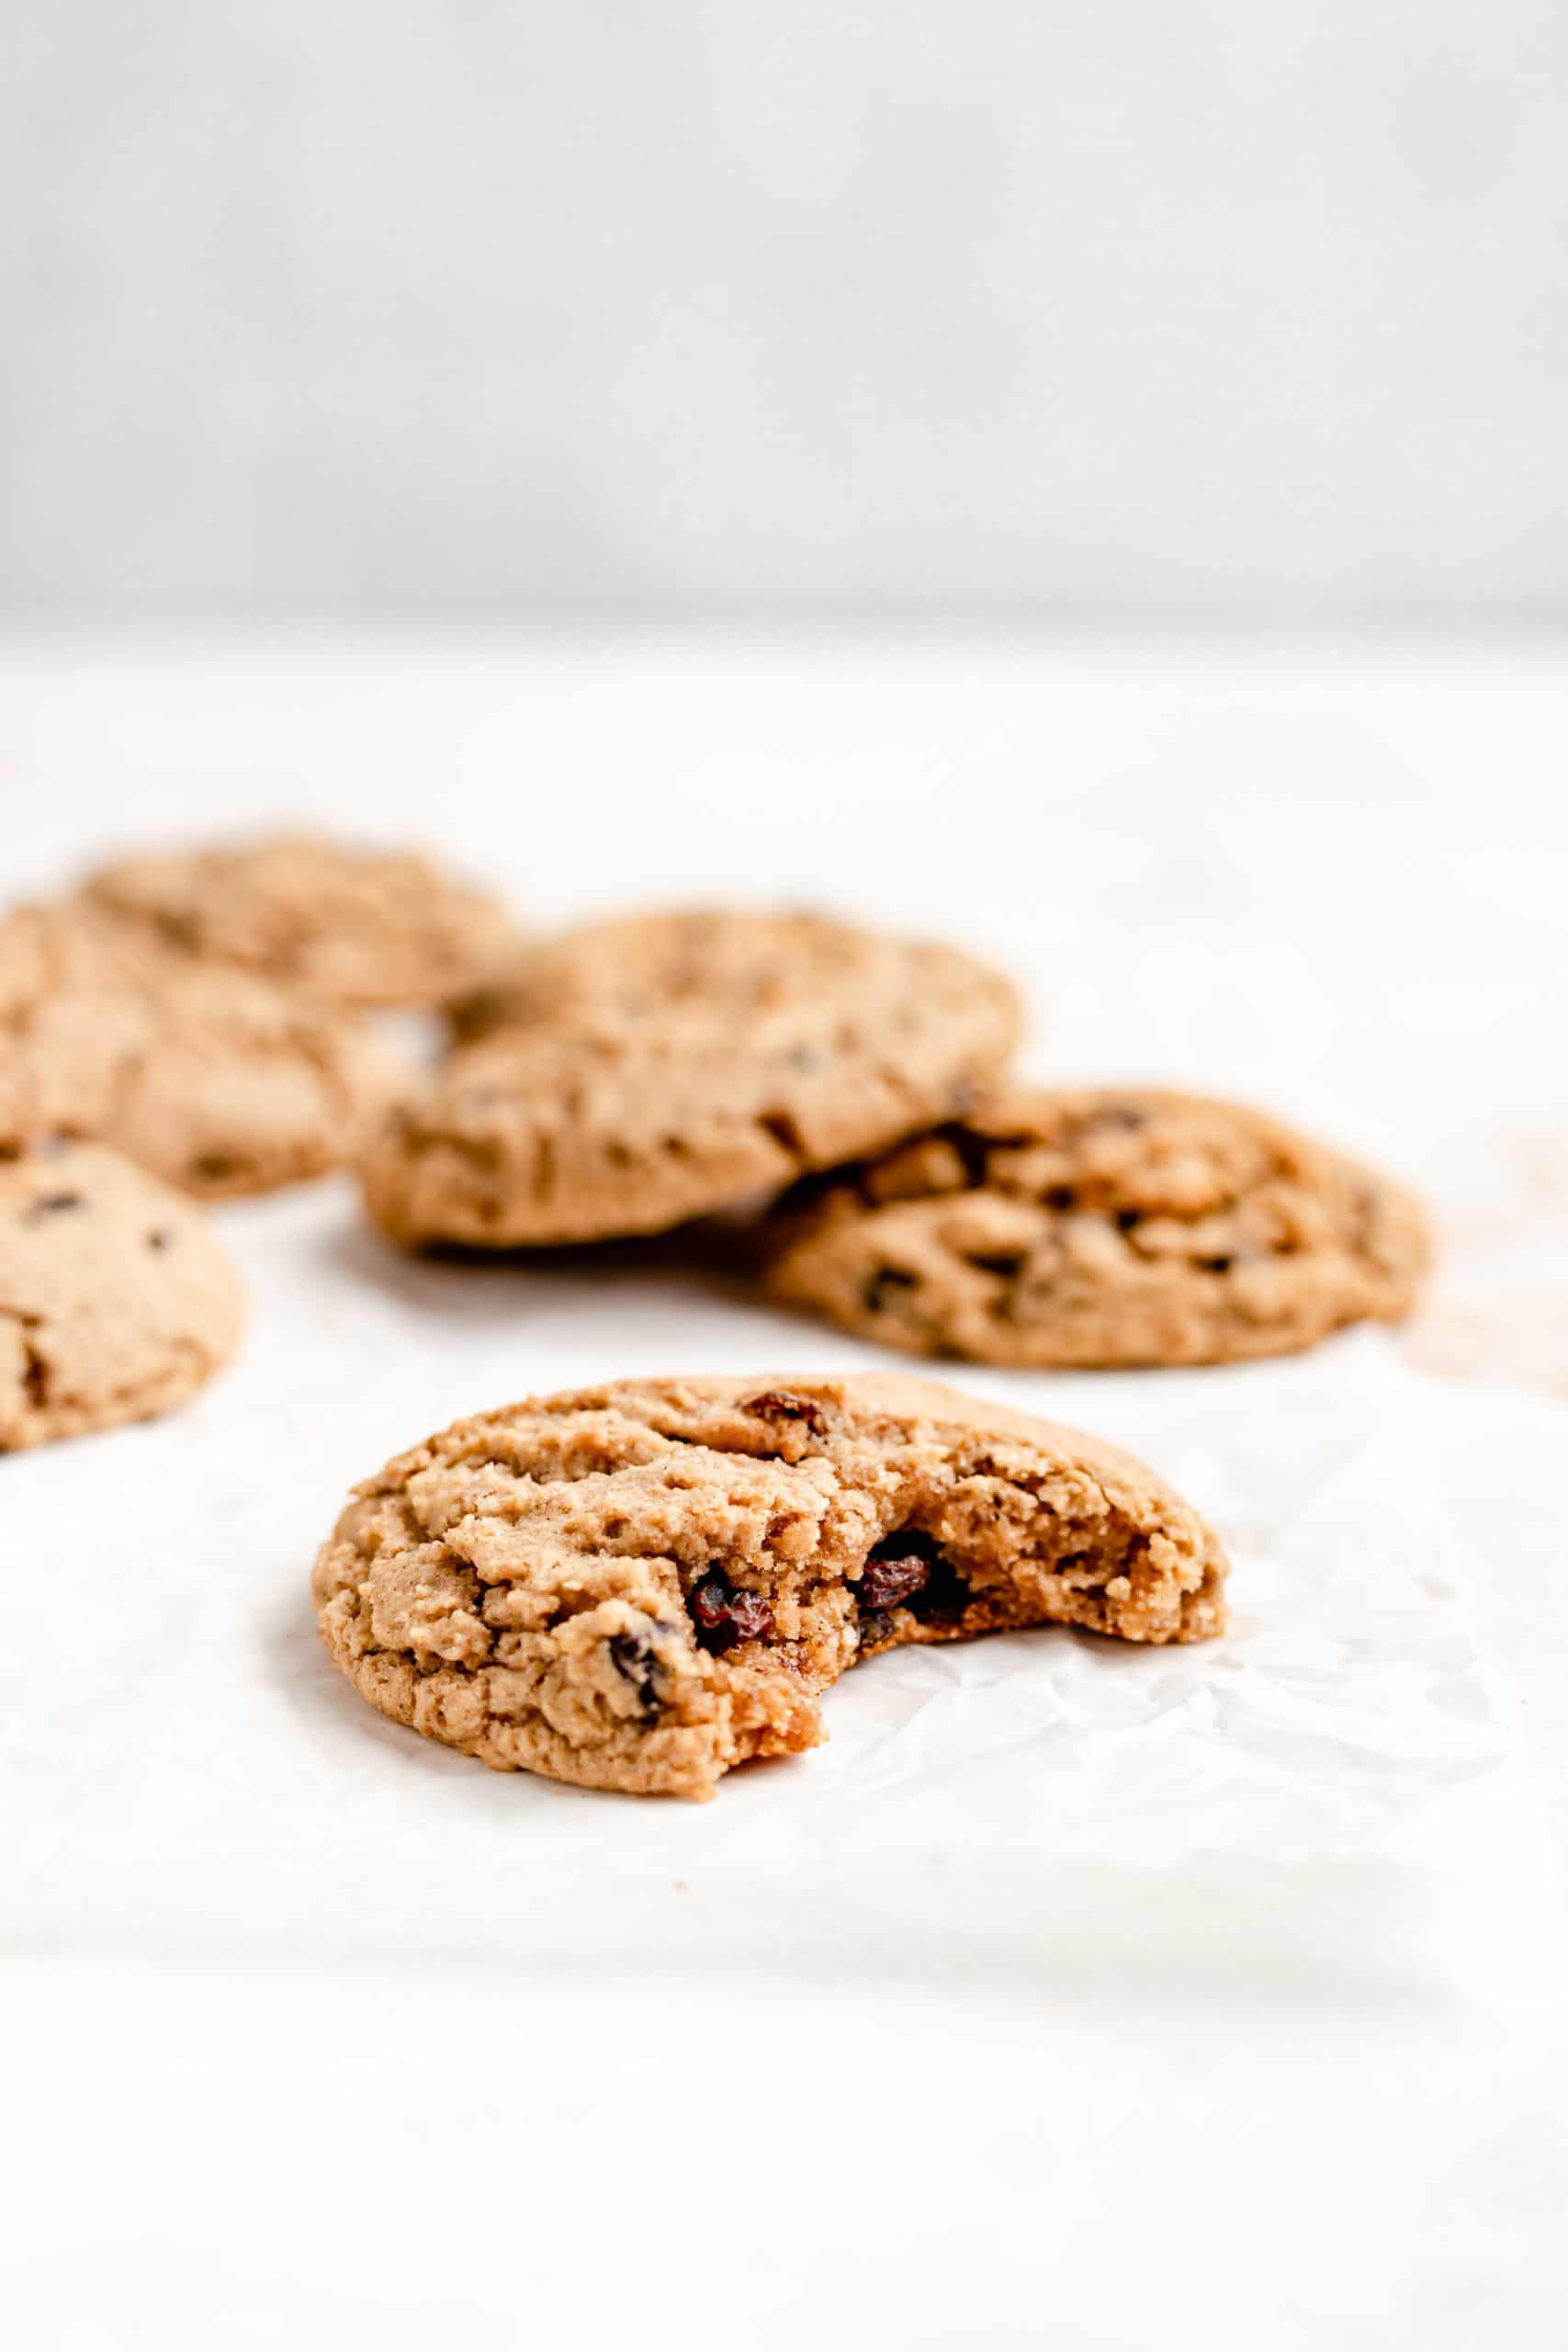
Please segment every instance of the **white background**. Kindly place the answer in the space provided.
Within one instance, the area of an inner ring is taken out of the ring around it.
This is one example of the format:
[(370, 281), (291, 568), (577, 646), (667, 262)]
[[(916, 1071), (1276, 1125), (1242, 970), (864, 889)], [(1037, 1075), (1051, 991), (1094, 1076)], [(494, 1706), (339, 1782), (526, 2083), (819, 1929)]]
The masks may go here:
[(1548, 0), (879, 0), (849, 8), (828, 0), (54, 0), (8, 10), (0, 35), (0, 600), (28, 616), (915, 611), (1238, 617), (1562, 615), (1568, 598), (1568, 14)]

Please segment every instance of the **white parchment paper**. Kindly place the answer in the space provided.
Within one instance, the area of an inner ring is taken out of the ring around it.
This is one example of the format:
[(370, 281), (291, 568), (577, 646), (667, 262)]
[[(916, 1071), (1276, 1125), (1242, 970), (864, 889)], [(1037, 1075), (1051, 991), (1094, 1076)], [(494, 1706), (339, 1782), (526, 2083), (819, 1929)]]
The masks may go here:
[[(479, 2333), (498, 2343), (915, 2344), (1052, 2343), (1460, 2346), (1479, 2312), (1533, 2347), (1562, 2175), (1547, 1883), (1531, 1796), (1494, 1720), (1454, 1578), (1421, 1386), (1379, 1334), (1354, 1334), (1299, 1362), (1181, 1376), (1020, 1381), (968, 1374), (1139, 1449), (1215, 1519), (1234, 1555), (1235, 1629), (1221, 1644), (1157, 1653), (1047, 1631), (872, 1662), (829, 1694), (828, 1747), (731, 1778), (710, 1806), (637, 1803), (492, 1773), (382, 1721), (341, 1681), (316, 1644), (306, 1577), (351, 1478), (457, 1411), (613, 1369), (795, 1368), (866, 1354), (668, 1272), (409, 1265), (361, 1232), (345, 1187), (225, 1212), (258, 1302), (241, 1363), (180, 1419), (6, 1463), (7, 1849), (0, 1891), (13, 2093), (32, 2120), (8, 2210), (18, 2233), (11, 2288), (50, 2346), (413, 2346)], [(1175, 2278), (1203, 2281), (1202, 2315), (1169, 2304)]]
[[(1, 1462), (0, 2308), (27, 2352), (407, 2352), (410, 2346), (1035, 2347), (1069, 2352), (1562, 2352), (1562, 1962), (1532, 1796), (1494, 1714), (1454, 1563), (1545, 1669), (1509, 1699), (1513, 1732), (1561, 1708), (1563, 1410), (1487, 1388), (1473, 1346), (1427, 1348), (1465, 1386), (1435, 1391), (1378, 1334), (1355, 1333), (1300, 1362), (1168, 1376), (960, 1380), (1103, 1432), (1144, 1454), (1218, 1522), (1235, 1558), (1233, 1631), (1220, 1645), (1147, 1655), (1051, 1632), (874, 1662), (828, 1697), (829, 1747), (728, 1781), (707, 1808), (639, 1804), (490, 1774), (381, 1721), (333, 1674), (310, 1622), (308, 1566), (350, 1483), (416, 1437), (511, 1395), (627, 1373), (867, 1366), (872, 1352), (664, 1271), (441, 1268), (403, 1262), (362, 1231), (346, 1187), (223, 1212), (254, 1292), (253, 1331), (233, 1372), (171, 1421)], [(651, 897), (820, 900), (965, 939), (1017, 970), (1039, 1018), (1029, 1053), (1042, 1076), (1154, 1078), (1255, 1098), (1417, 1179), (1443, 1212), (1469, 1187), (1517, 1257), (1448, 1266), (1516, 1373), (1556, 1364), (1536, 1180), (1500, 1191), (1499, 1157), (1560, 1167), (1565, 695), (1560, 658), (961, 645), (324, 645), (28, 651), (0, 669), (7, 887), (55, 887), (113, 842), (300, 817), (467, 855), (541, 922)]]
[(338, 1679), (316, 1644), (306, 1581), (311, 1556), (353, 1478), (467, 1405), (635, 1368), (798, 1370), (836, 1351), (818, 1332), (660, 1272), (408, 1265), (359, 1228), (344, 1187), (228, 1212), (259, 1306), (241, 1365), (182, 1419), (7, 1463), (3, 1475), (26, 1554), (12, 1565), (15, 1680), (6, 1740), (25, 1802), (0, 1902), (8, 1942), (26, 1951), (432, 1955), (614, 1967), (626, 1950), (687, 1962), (743, 1953), (808, 1972), (858, 1962), (903, 1973), (1212, 1970), (1223, 1959), (1416, 1984), (1519, 1966), (1515, 1924), (1533, 1815), (1491, 1715), (1455, 1586), (1418, 1390), (1380, 1335), (1354, 1333), (1301, 1361), (1174, 1376), (988, 1382), (996, 1391), (1095, 1427), (1143, 1453), (1213, 1518), (1234, 1555), (1234, 1629), (1222, 1644), (1156, 1651), (1049, 1631), (885, 1658), (845, 1679), (826, 1702), (831, 1742), (807, 1758), (733, 1776), (710, 1807), (634, 1804), (486, 1770), (381, 1720)]

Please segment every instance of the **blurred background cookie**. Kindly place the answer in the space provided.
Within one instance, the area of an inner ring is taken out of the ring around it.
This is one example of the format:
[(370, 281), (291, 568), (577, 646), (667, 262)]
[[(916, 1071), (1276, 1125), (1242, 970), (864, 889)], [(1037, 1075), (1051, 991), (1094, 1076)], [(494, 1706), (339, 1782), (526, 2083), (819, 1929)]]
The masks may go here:
[(1194, 1364), (1292, 1352), (1359, 1318), (1395, 1319), (1410, 1307), (1429, 1251), (1420, 1206), (1391, 1182), (1247, 1106), (1163, 1091), (1014, 1091), (872, 1162), (805, 1185), (775, 1212), (768, 1283), (775, 1295), (818, 1309), (845, 1329), (886, 1346), (1019, 1367)]
[(243, 1320), (243, 1296), (239, 1273), (204, 1216), (169, 1186), (113, 1152), (92, 1145), (66, 1144), (0, 1159), (0, 1451), (22, 1448), (164, 1413), (192, 1396), (234, 1351)]
[(245, 967), (269, 978), (302, 984), (325, 997), (357, 1005), (428, 1006), (473, 988), (516, 947), (516, 933), (502, 902), (417, 853), (376, 850), (310, 834), (289, 833), (237, 844), (126, 856), (97, 868), (82, 887), (87, 899), (194, 956)]
[(697, 1012), (715, 1022), (752, 1019), (785, 1004), (819, 1003), (835, 994), (843, 999), (887, 972), (890, 956), (908, 956), (913, 943), (888, 940), (811, 910), (693, 906), (637, 911), (573, 928), (524, 946), (484, 987), (456, 999), (450, 1010), (458, 1040), (470, 1043), (498, 1032), (543, 1028), (587, 1013), (638, 1029), (668, 1013)]
[(209, 1196), (265, 1191), (346, 1164), (404, 1082), (400, 1065), (360, 1023), (336, 1007), (231, 967), (196, 962), (85, 903), (18, 909), (0, 923), (0, 1145), (59, 1133), (107, 1142), (187, 1191)]
[(803, 1172), (883, 1148), (925, 1124), (958, 1114), (1004, 1072), (1021, 1031), (1021, 1003), (1010, 980), (960, 950), (941, 944), (891, 937), (808, 914), (669, 913), (587, 928), (530, 953), (505, 995), (460, 1016), (483, 1040), (454, 1052), (427, 1091), (391, 1123), (367, 1160), (367, 1199), (375, 1220), (402, 1243), (453, 1241), (488, 1247), (555, 1243), (658, 1231), (784, 1185)]

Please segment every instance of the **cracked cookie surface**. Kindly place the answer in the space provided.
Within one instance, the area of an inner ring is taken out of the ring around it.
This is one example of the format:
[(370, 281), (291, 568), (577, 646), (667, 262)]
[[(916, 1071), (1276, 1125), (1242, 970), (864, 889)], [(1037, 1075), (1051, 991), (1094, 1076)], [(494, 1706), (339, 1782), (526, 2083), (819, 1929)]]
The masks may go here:
[(811, 1748), (824, 1737), (818, 1698), (849, 1666), (890, 1646), (1052, 1623), (1155, 1644), (1201, 1640), (1224, 1631), (1224, 1554), (1198, 1515), (1140, 1463), (1099, 1441), (927, 1381), (889, 1375), (841, 1378), (791, 1376), (626, 1381), (525, 1402), (454, 1425), (358, 1487), (315, 1564), (314, 1594), (326, 1648), (361, 1695), (392, 1719), (491, 1764), (604, 1789), (705, 1798), (734, 1765)]
[(100, 868), (84, 884), (85, 896), (164, 943), (197, 957), (244, 967), (272, 979), (306, 987), (326, 1000), (358, 1005), (431, 1006), (475, 987), (516, 948), (516, 933), (500, 902), (415, 853), (378, 851), (309, 834), (295, 834), (224, 846), (127, 856)]
[(322, 1173), (351, 1159), (404, 1082), (402, 1070), (360, 1023), (338, 1010), (239, 970), (204, 966), (157, 946), (126, 924), (79, 905), (23, 907), (0, 922), (0, 1145), (59, 1133), (104, 1141), (190, 1193), (211, 1197), (258, 1192)]
[(13, 1450), (162, 1414), (185, 1401), (229, 1358), (237, 1343), (244, 1313), (240, 1276), (205, 1216), (172, 1188), (112, 1152), (93, 1145), (62, 1145), (0, 1159), (0, 1451)]
[(812, 915), (694, 911), (596, 925), (532, 952), (505, 997), (467, 1023), (484, 1034), (451, 1055), (424, 1095), (407, 1103), (367, 1160), (367, 1204), (385, 1230), (407, 1245), (446, 1241), (483, 1248), (556, 1244), (658, 1231), (783, 1186), (801, 1173), (882, 1146), (933, 1119), (952, 1115), (1000, 1076), (1018, 1039), (1021, 1014), (1011, 985), (967, 955), (942, 944), (887, 938)]
[(817, 1308), (845, 1329), (886, 1346), (1019, 1367), (1190, 1365), (1296, 1351), (1359, 1318), (1394, 1319), (1409, 1308), (1428, 1256), (1425, 1219), (1414, 1198), (1384, 1178), (1246, 1106), (1153, 1090), (1015, 1091), (867, 1163), (807, 1184), (778, 1204), (773, 1223), (767, 1281), (776, 1296)]

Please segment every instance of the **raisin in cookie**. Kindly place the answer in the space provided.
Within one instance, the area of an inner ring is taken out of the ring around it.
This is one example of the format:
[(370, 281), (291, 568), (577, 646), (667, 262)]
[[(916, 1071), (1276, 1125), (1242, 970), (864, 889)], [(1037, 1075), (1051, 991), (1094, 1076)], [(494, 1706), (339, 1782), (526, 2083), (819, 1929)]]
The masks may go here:
[(500, 902), (412, 853), (378, 853), (305, 834), (276, 837), (241, 845), (126, 857), (99, 869), (84, 885), (89, 899), (195, 956), (242, 965), (275, 980), (304, 985), (331, 1001), (365, 1005), (433, 1005), (472, 988), (516, 947), (516, 934)]
[(389, 1716), (496, 1767), (625, 1792), (705, 1798), (731, 1766), (820, 1743), (819, 1695), (846, 1668), (886, 1647), (1052, 1623), (1158, 1644), (1204, 1639), (1224, 1630), (1224, 1555), (1194, 1511), (1137, 1462), (1094, 1440), (924, 1380), (789, 1377), (630, 1381), (529, 1401), (454, 1425), (358, 1487), (315, 1565), (314, 1591), (325, 1645), (359, 1693)]
[(1020, 1033), (1019, 1001), (1007, 980), (951, 946), (882, 937), (812, 915), (669, 914), (581, 931), (532, 955), (505, 1019), (448, 1058), (424, 1098), (409, 1103), (367, 1163), (367, 1199), (374, 1218), (405, 1245), (453, 1241), (480, 1247), (551, 1244), (658, 1231), (784, 1185), (804, 1171), (883, 1147), (931, 1119), (953, 1115), (1003, 1071)]
[(257, 1192), (324, 1172), (353, 1159), (403, 1084), (401, 1070), (357, 1023), (337, 1010), (236, 970), (201, 966), (145, 941), (128, 927), (82, 906), (22, 908), (0, 923), (0, 1144), (57, 1132), (102, 1140), (194, 1193), (210, 1196)]
[(161, 1414), (184, 1402), (229, 1358), (237, 1341), (243, 1314), (239, 1274), (202, 1214), (168, 1186), (114, 1153), (93, 1145), (62, 1145), (0, 1159), (0, 1453)]
[(1414, 1199), (1382, 1178), (1251, 1109), (1174, 1092), (1115, 1090), (1014, 1093), (870, 1162), (802, 1187), (775, 1211), (767, 1278), (776, 1296), (818, 1308), (846, 1329), (889, 1346), (1014, 1367), (1192, 1365), (1297, 1351), (1360, 1317), (1395, 1318), (1408, 1308), (1428, 1256), (1424, 1220)]

